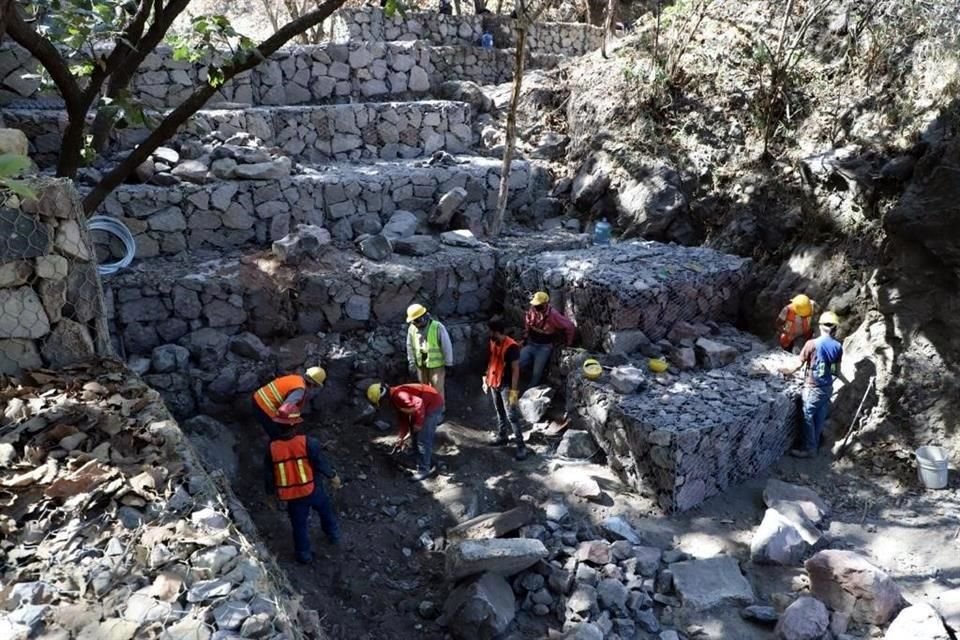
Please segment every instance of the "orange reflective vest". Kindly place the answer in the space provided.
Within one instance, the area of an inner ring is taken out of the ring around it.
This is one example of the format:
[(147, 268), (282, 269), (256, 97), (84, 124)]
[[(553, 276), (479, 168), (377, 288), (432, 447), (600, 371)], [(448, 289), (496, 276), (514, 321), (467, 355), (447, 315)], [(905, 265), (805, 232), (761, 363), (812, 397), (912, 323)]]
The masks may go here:
[(306, 436), (300, 435), (288, 440), (275, 440), (271, 442), (270, 447), (271, 458), (273, 462), (275, 486), (280, 500), (287, 501), (306, 497), (312, 494), (315, 486), (313, 469), (309, 461)]
[(502, 383), (505, 366), (505, 356), (507, 351), (514, 346), (518, 346), (517, 342), (511, 338), (505, 336), (501, 342), (497, 343), (491, 340), (489, 346), (490, 353), (486, 375), (486, 382), (489, 387), (495, 389), (499, 389)]
[[(254, 401), (270, 418), (278, 418), (278, 410), (284, 402), (284, 398), (293, 391), (300, 389), (306, 389), (306, 384), (302, 376), (294, 374), (280, 377), (257, 390), (254, 394)], [(305, 393), (297, 407), (302, 408), (306, 397)]]
[(811, 325), (812, 315), (807, 317), (801, 316), (795, 312), (793, 308), (787, 306), (786, 315), (779, 337), (779, 341), (782, 348), (786, 349), (790, 349), (794, 341), (799, 337), (809, 338), (811, 334)]

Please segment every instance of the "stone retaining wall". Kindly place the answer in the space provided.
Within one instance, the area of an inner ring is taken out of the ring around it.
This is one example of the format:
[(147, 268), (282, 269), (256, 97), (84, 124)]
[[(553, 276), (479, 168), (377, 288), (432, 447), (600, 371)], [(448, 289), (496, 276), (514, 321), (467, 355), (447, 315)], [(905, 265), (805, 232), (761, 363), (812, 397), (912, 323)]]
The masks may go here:
[(18, 374), (23, 368), (60, 367), (98, 355), (106, 355), (111, 351), (104, 320), (103, 298), (96, 268), (96, 259), (87, 232), (78, 196), (70, 180), (49, 179), (35, 182), (36, 200), (24, 202), (20, 208), (0, 207), (0, 374)]
[[(326, 227), (335, 239), (349, 241), (365, 233), (377, 233), (395, 211), (406, 210), (425, 217), (444, 194), (456, 187), (466, 188), (467, 196), (462, 208), (464, 219), (479, 222), (495, 210), (501, 165), (499, 160), (472, 158), (469, 164), (431, 165), (425, 161), (341, 166), (324, 172), (313, 172), (273, 181), (224, 180), (202, 185), (182, 184), (176, 189), (152, 186), (123, 186), (111, 193), (100, 212), (123, 219), (136, 237), (139, 258), (178, 254), (188, 250), (208, 248), (220, 249), (264, 244), (282, 238), (300, 222)], [(532, 166), (516, 160), (511, 167), (509, 211), (528, 205), (538, 194), (541, 181), (531, 178)]]
[[(482, 85), (499, 84), (511, 81), (513, 76), (514, 53), (510, 50), (455, 46), (439, 46), (431, 48), (432, 76), (434, 85), (438, 85), (448, 80), (469, 80)], [(526, 68), (550, 69), (555, 67), (563, 60), (562, 56), (550, 54), (531, 54), (527, 57)]]
[[(236, 134), (245, 132), (261, 138), (268, 147), (276, 147), (295, 160), (308, 163), (378, 159), (389, 160), (420, 157), (441, 149), (451, 153), (465, 153), (473, 144), (470, 107), (464, 103), (439, 101), (402, 102), (377, 102), (345, 105), (305, 106), (239, 109), (209, 109), (198, 112), (187, 122), (174, 139), (174, 143), (202, 138), (223, 141)], [(56, 162), (67, 123), (65, 111), (9, 108), (3, 115), (7, 126), (22, 130), (30, 140), (31, 158), (41, 167), (52, 167)], [(149, 130), (134, 128), (113, 130), (114, 148), (118, 151), (131, 149), (147, 137)]]
[[(494, 37), (494, 46), (500, 48), (514, 47), (513, 21), (507, 17), (475, 15), (449, 16), (431, 12), (396, 14), (389, 18), (379, 9), (366, 8), (338, 11), (325, 23), (332, 42), (426, 41), (435, 46), (477, 45), (483, 33), (488, 30)], [(601, 28), (582, 23), (546, 23), (535, 24), (528, 32), (526, 45), (532, 53), (571, 56), (581, 55), (600, 48), (602, 36)]]
[[(665, 512), (688, 510), (729, 487), (752, 477), (781, 458), (792, 445), (799, 426), (799, 385), (776, 374), (776, 367), (785, 365), (788, 353), (763, 351), (767, 348), (751, 337), (728, 329), (710, 339), (745, 352), (732, 364), (717, 369), (648, 374), (646, 387), (636, 393), (620, 394), (610, 385), (611, 372), (595, 383), (575, 374), (568, 377), (568, 408), (578, 426), (588, 429), (606, 453), (608, 464), (627, 482), (655, 500)], [(632, 363), (646, 371), (645, 360)]]
[(576, 251), (543, 253), (524, 257), (506, 266), (504, 275), (509, 310), (526, 309), (531, 292), (544, 289), (551, 295), (551, 303), (576, 322), (581, 344), (590, 349), (600, 349), (611, 331), (639, 329), (651, 340), (661, 340), (678, 319), (690, 322), (735, 320), (741, 296), (750, 282), (750, 260), (705, 249), (638, 241)]

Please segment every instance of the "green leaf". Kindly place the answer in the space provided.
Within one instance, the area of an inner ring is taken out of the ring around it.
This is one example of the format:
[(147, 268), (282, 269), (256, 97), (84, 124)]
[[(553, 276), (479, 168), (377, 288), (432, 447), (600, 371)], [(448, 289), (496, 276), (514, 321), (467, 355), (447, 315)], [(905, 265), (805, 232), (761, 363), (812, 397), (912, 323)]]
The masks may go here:
[(1, 185), (18, 196), (22, 200), (31, 200), (37, 198), (36, 192), (29, 183), (21, 180), (0, 180), (0, 185)]
[(208, 71), (208, 83), (215, 88), (220, 88), (225, 83), (225, 79), (222, 68), (211, 66)]
[(29, 157), (11, 153), (2, 153), (0, 156), (0, 179), (5, 178), (10, 178), (18, 176), (31, 165)]

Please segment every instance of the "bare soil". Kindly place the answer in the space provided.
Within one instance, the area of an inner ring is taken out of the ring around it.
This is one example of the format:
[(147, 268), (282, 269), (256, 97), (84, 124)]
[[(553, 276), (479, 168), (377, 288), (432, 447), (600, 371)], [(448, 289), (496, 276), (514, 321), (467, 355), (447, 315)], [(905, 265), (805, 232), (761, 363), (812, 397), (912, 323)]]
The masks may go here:
[[(250, 446), (241, 451), (241, 468), (249, 470), (235, 485), (273, 553), (309, 606), (320, 611), (325, 630), (334, 639), (422, 638), (427, 640), (449, 637), (440, 625), (417, 614), (422, 601), (432, 602), (440, 609), (451, 586), (444, 580), (442, 551), (431, 551), (431, 545), (441, 546), (445, 528), (472, 515), (511, 508), (525, 495), (541, 503), (551, 498), (565, 500), (579, 528), (589, 528), (611, 513), (627, 515), (648, 544), (677, 548), (697, 558), (729, 553), (740, 560), (761, 602), (784, 603), (806, 584), (803, 570), (754, 566), (749, 563), (749, 542), (763, 515), (762, 492), (766, 476), (736, 487), (689, 513), (662, 516), (651, 502), (620, 483), (603, 464), (572, 463), (551, 457), (558, 438), (541, 431), (527, 432), (528, 444), (536, 455), (521, 463), (514, 460), (512, 447), (497, 449), (486, 444), (492, 432), (492, 410), (478, 391), (467, 393), (455, 383), (449, 392), (447, 421), (439, 431), (435, 450), (442, 472), (422, 486), (410, 483), (403, 464), (388, 454), (393, 435), (353, 421), (352, 416), (330, 417), (308, 430), (325, 442), (329, 456), (345, 481), (343, 489), (333, 493), (341, 521), (344, 542), (337, 549), (326, 542), (316, 518), (312, 519), (315, 563), (305, 567), (294, 562), (288, 517), (262, 489), (261, 462), (266, 439), (255, 425), (238, 425)], [(768, 475), (814, 488), (834, 506), (829, 535), (832, 548), (847, 548), (867, 555), (896, 578), (910, 600), (932, 599), (940, 592), (960, 585), (960, 479), (954, 472), (950, 488), (936, 492), (920, 489), (913, 468), (896, 453), (874, 459), (872, 468), (845, 462), (833, 463), (826, 449), (817, 460), (783, 459)], [(679, 630), (698, 624), (707, 638), (772, 639), (772, 631), (742, 621), (735, 610), (689, 616), (678, 610), (673, 623)], [(589, 501), (564, 493), (563, 473), (589, 474), (605, 491), (600, 499)], [(547, 637), (546, 620), (520, 615), (509, 638)]]

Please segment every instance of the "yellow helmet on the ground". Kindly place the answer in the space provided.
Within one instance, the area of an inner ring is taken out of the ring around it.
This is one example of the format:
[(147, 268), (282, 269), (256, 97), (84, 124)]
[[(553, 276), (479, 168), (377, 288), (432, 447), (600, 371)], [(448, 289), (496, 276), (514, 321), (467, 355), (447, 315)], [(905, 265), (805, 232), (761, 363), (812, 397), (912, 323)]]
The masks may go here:
[(549, 296), (546, 292), (542, 291), (537, 291), (532, 297), (530, 301), (530, 306), (537, 306), (545, 304), (549, 302)]
[(366, 397), (371, 404), (377, 407), (385, 391), (383, 383), (374, 383), (369, 386), (366, 393)]
[(794, 312), (803, 317), (808, 317), (812, 315), (813, 311), (812, 302), (809, 297), (804, 294), (799, 294), (791, 300), (790, 305)]
[(422, 316), (427, 313), (426, 307), (417, 303), (415, 303), (408, 306), (407, 311), (406, 322), (411, 323)]
[(819, 325), (833, 326), (837, 326), (840, 324), (840, 320), (836, 313), (832, 311), (826, 311), (820, 316), (819, 321)]
[(602, 367), (596, 359), (586, 359), (583, 364), (583, 376), (589, 380), (596, 380), (600, 378), (602, 374)]
[(321, 385), (325, 382), (327, 375), (324, 369), (319, 366), (311, 366), (306, 371), (306, 376), (316, 384)]
[(658, 373), (665, 372), (669, 367), (668, 363), (664, 360), (660, 358), (650, 358), (648, 361), (648, 367), (652, 372)]

